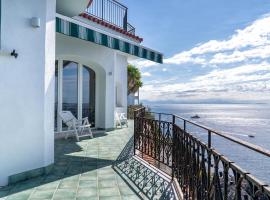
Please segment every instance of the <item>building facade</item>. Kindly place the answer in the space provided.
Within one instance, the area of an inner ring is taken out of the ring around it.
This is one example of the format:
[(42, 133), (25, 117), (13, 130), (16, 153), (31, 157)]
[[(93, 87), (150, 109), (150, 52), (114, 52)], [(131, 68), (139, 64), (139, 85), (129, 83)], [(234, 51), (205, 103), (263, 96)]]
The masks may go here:
[(142, 39), (135, 34), (135, 29), (127, 21), (127, 7), (113, 0), (25, 0), (0, 0), (0, 28), (0, 46), (1, 50), (0, 57), (0, 104), (1, 108), (0, 117), (0, 164), (0, 186), (8, 184), (14, 175), (21, 175), (21, 179), (27, 176), (27, 172), (35, 170), (39, 173), (46, 173), (54, 161), (54, 143), (55, 135), (62, 133), (65, 129), (58, 114), (63, 110), (69, 110), (79, 119), (88, 116), (93, 128), (109, 130), (113, 129), (115, 125), (115, 112), (127, 112), (127, 65), (129, 60), (140, 58), (162, 63), (162, 54), (141, 45)]

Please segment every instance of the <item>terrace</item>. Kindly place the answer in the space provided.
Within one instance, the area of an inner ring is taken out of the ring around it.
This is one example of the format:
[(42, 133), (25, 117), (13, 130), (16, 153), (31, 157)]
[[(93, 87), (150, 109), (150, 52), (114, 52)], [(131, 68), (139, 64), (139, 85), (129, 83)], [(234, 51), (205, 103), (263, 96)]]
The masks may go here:
[[(233, 137), (206, 127), (172, 114), (146, 112), (144, 108), (134, 111), (134, 127), (132, 120), (129, 128), (117, 129), (110, 132), (96, 134), (94, 139), (87, 139), (77, 142), (73, 139), (55, 141), (55, 163), (52, 170), (49, 174), (5, 187), (0, 189), (0, 199), (10, 200), (15, 199), (122, 199), (184, 199), (188, 200), (199, 199), (207, 199), (228, 200), (233, 199), (256, 200), (270, 200), (270, 187), (255, 177), (250, 173), (242, 169), (235, 163), (231, 161), (212, 147), (212, 138), (217, 136), (270, 158), (270, 152), (264, 149)], [(202, 141), (190, 133), (188, 127), (192, 125), (207, 131), (207, 142)]]
[(55, 163), (52, 171), (50, 174), (14, 184), (0, 189), (0, 199), (10, 200), (53, 199), (63, 199), (67, 200), (72, 199), (108, 199), (112, 200), (117, 199), (121, 200), (146, 199), (177, 199), (169, 177), (161, 173), (157, 170), (133, 155), (133, 128), (132, 121), (130, 128), (120, 129), (110, 132), (104, 134), (100, 133), (95, 135), (94, 139), (87, 139), (77, 142), (73, 139), (63, 140), (56, 140), (55, 145)]

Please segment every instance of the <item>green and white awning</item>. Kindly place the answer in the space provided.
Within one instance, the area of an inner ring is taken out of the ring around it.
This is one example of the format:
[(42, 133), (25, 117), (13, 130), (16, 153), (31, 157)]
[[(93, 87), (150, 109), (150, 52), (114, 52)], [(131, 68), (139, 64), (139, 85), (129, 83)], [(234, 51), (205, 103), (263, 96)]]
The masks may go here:
[(163, 63), (163, 56), (162, 54), (152, 50), (150, 50), (142, 46), (133, 44), (113, 37), (96, 31), (77, 24), (58, 17), (56, 19), (56, 32), (61, 33), (68, 36), (77, 38), (91, 42), (113, 49), (118, 50), (131, 55), (141, 58), (153, 61), (159, 63)]

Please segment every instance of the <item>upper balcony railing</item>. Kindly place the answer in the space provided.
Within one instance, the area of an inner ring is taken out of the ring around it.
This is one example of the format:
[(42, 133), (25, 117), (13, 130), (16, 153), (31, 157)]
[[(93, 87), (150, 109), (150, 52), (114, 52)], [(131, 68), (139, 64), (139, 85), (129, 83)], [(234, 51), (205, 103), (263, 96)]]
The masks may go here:
[(86, 11), (89, 14), (105, 22), (109, 23), (122, 29), (134, 35), (135, 35), (135, 28), (131, 25), (129, 24), (127, 20), (128, 12), (128, 8), (122, 4), (114, 0), (94, 0), (90, 1), (89, 6)]

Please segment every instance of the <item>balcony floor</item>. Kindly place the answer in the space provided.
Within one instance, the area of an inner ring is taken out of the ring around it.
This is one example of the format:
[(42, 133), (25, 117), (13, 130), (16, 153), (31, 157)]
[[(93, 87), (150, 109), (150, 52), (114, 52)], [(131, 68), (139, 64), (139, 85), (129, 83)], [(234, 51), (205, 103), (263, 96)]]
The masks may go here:
[(0, 189), (0, 199), (11, 200), (25, 200), (48, 199), (63, 199), (67, 200), (72, 199), (80, 200), (93, 199), (104, 200), (108, 199), (113, 200), (154, 199), (176, 199), (170, 181), (142, 163), (132, 156), (133, 152), (133, 126), (131, 121), (129, 128), (118, 129), (111, 132), (96, 135), (94, 139), (87, 139), (77, 142), (73, 139), (63, 140), (56, 140), (55, 145), (55, 163), (53, 171), (48, 175), (22, 182), (9, 186)]

